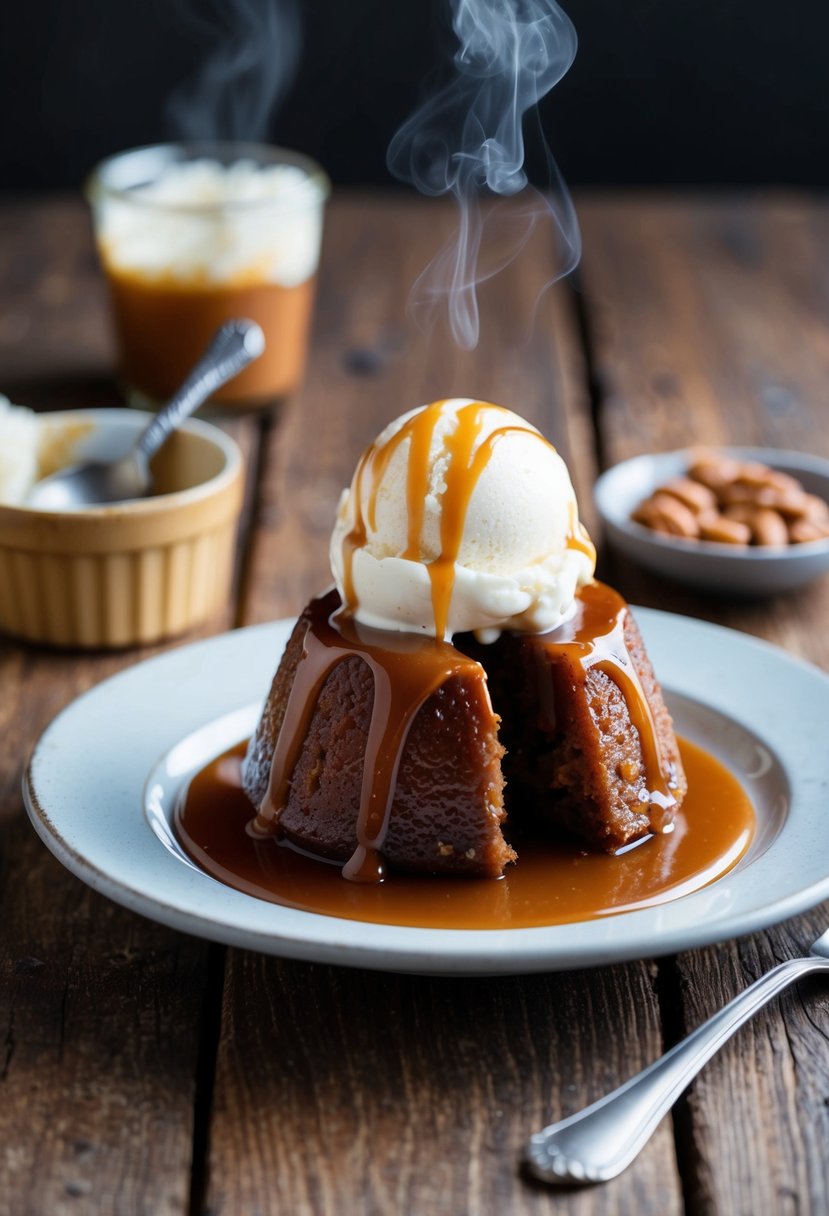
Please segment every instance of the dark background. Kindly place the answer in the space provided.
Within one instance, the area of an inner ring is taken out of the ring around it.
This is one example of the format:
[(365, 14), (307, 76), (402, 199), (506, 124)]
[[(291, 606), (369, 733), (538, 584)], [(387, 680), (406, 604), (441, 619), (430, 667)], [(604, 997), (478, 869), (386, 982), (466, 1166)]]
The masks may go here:
[[(543, 126), (564, 175), (571, 184), (829, 184), (829, 0), (795, 0), (789, 4), (757, 0), (572, 0), (564, 5), (579, 31), (580, 47), (574, 67), (542, 107)], [(93, 163), (114, 150), (171, 137), (164, 104), (178, 81), (192, 72), (210, 45), (210, 37), (187, 20), (184, 0), (0, 0), (0, 187), (21, 189), (76, 186)], [(423, 81), (447, 45), (442, 0), (303, 0), (304, 52), (298, 75), (270, 129), (270, 139), (315, 155), (339, 184), (389, 183), (384, 151), (394, 130), (415, 104)], [(208, 0), (190, 0), (190, 9), (204, 10)]]

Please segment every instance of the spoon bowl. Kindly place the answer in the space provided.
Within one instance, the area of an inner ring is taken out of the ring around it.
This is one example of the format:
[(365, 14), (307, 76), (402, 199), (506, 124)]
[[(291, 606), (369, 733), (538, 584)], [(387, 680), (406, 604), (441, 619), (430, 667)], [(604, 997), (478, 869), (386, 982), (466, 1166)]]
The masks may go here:
[(71, 510), (78, 507), (129, 501), (147, 496), (153, 492), (153, 480), (146, 460), (142, 460), (138, 451), (134, 449), (119, 459), (93, 461), (61, 470), (37, 483), (30, 492), (25, 503), (29, 507), (44, 510)]

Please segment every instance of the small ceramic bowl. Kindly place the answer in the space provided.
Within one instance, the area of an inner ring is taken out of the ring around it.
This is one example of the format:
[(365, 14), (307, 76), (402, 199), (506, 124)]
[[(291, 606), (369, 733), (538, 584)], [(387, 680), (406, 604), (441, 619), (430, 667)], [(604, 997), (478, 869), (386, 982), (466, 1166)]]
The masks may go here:
[[(789, 591), (807, 584), (829, 570), (829, 538), (780, 548), (738, 547), (725, 544), (687, 540), (659, 534), (631, 520), (631, 513), (641, 501), (671, 478), (686, 472), (692, 456), (689, 450), (637, 456), (610, 469), (598, 478), (593, 492), (607, 540), (617, 551), (667, 579), (729, 596), (760, 596)], [(809, 454), (768, 448), (718, 447), (717, 451), (740, 460), (759, 462), (798, 478), (806, 490), (829, 502), (829, 461)]]
[[(236, 529), (242, 501), (244, 474), (242, 456), (236, 443), (215, 426), (191, 419), (168, 442), (152, 463), (157, 493), (145, 499), (70, 511), (46, 511), (0, 504), (0, 630), (27, 640), (61, 647), (114, 648), (155, 642), (184, 632), (211, 617), (227, 603), (232, 579)], [(151, 417), (130, 409), (101, 410), (41, 415), (48, 439), (47, 449), (60, 455), (45, 467), (124, 455)]]

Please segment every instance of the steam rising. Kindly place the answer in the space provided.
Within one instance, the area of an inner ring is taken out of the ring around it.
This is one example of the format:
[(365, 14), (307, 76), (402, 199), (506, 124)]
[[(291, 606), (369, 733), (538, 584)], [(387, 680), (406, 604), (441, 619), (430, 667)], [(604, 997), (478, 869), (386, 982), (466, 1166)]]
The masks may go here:
[(180, 6), (189, 25), (213, 46), (194, 76), (184, 81), (170, 99), (167, 114), (173, 137), (182, 140), (238, 140), (261, 141), (268, 139), (270, 119), (293, 81), (300, 54), (302, 37), (298, 0), (183, 0)]
[[(393, 174), (429, 196), (452, 194), (459, 205), (458, 231), (416, 281), (411, 295), (415, 313), (430, 312), (446, 303), (453, 338), (465, 350), (476, 347), (479, 335), (478, 284), (505, 266), (519, 252), (540, 220), (552, 221), (560, 261), (554, 281), (576, 267), (580, 254), (580, 236), (572, 202), (551, 156), (547, 153), (552, 192), (544, 196), (530, 186), (525, 172), (524, 116), (564, 75), (575, 58), (577, 43), (575, 28), (555, 0), (450, 0), (453, 29), (458, 41), (452, 79), (417, 109), (392, 139), (388, 152), (388, 165)], [(491, 230), (506, 218), (510, 229), (509, 248), (482, 267), (481, 255), (489, 251)], [(505, 199), (520, 195), (505, 213), (502, 206), (482, 216), (478, 197), (485, 191)]]

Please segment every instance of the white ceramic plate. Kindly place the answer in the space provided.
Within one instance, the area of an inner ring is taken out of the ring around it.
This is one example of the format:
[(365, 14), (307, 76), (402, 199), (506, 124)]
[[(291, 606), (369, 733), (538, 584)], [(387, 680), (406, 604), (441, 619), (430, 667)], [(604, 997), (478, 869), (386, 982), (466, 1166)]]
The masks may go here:
[(127, 670), (80, 697), (56, 718), (38, 742), (24, 777), (24, 798), (36, 831), (64, 865), (89, 885), (136, 912), (196, 935), (283, 956), (382, 969), (459, 974), (509, 974), (572, 968), (678, 951), (756, 930), (806, 909), (829, 896), (829, 833), (826, 829), (829, 769), (824, 727), (829, 718), (829, 678), (771, 646), (738, 633), (669, 614), (640, 609), (636, 613), (681, 734), (714, 752), (739, 777), (758, 808), (758, 832), (748, 854), (733, 871), (703, 890), (657, 907), (569, 925), (495, 931), (421, 929), (355, 922), (292, 909), (244, 895), (204, 874), (183, 856), (169, 828), (175, 796), (195, 770), (250, 732), (293, 622), (285, 621), (238, 631), (174, 650)]
[[(755, 597), (791, 591), (829, 572), (829, 539), (780, 548), (740, 547), (664, 536), (631, 520), (631, 512), (660, 485), (687, 470), (691, 455), (690, 449), (638, 456), (614, 466), (599, 477), (594, 487), (594, 498), (609, 542), (624, 555), (665, 578), (724, 595)], [(811, 454), (766, 448), (728, 447), (716, 450), (741, 460), (760, 462), (797, 477), (807, 490), (829, 501), (829, 461)]]

